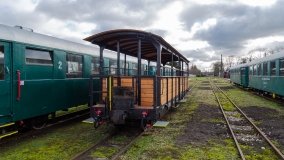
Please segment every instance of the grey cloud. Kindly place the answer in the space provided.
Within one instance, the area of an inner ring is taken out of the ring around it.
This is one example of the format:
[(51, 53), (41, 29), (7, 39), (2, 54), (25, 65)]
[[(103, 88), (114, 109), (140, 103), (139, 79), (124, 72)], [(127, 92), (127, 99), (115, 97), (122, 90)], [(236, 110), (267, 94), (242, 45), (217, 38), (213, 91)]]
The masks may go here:
[(61, 20), (71, 20), (79, 22), (88, 22), (97, 24), (98, 26), (97, 30), (100, 31), (116, 28), (121, 28), (130, 27), (134, 28), (139, 27), (144, 27), (149, 25), (157, 18), (156, 13), (163, 3), (164, 3), (170, 0), (155, 1), (145, 0), (147, 1), (119, 0), (106, 0), (102, 1), (86, 0), (82, 1), (76, 0), (71, 1), (69, 0), (52, 0), (46, 1), (42, 0), (37, 4), (36, 11), (48, 17), (54, 17)]
[[(14, 11), (16, 10), (11, 11), (12, 9), (8, 7), (1, 7), (1, 11), (0, 18), (1, 23), (5, 25), (15, 26), (18, 25), (33, 29), (35, 30), (40, 27), (40, 26), (43, 21), (42, 17), (36, 14), (31, 14), (33, 13)], [(36, 22), (38, 23), (35, 23)]]
[(206, 54), (204, 50), (192, 50), (190, 51), (184, 51), (183, 54), (187, 57), (193, 58), (193, 61), (196, 61), (197, 59), (204, 62), (208, 62), (218, 60), (220, 59), (220, 57), (216, 55), (214, 55), (211, 57), (207, 54)]
[(185, 26), (189, 31), (195, 22), (203, 22), (210, 18), (217, 18), (217, 24), (207, 30), (202, 30), (197, 32), (194, 36), (194, 38), (203, 40), (207, 41), (212, 47), (214, 49), (223, 48), (221, 49), (231, 50), (231, 52), (235, 52), (241, 50), (246, 40), (258, 38), (267, 36), (280, 35), (284, 35), (284, 20), (282, 16), (284, 13), (283, 7), (284, 1), (278, 1), (277, 4), (267, 8), (251, 7), (245, 5), (239, 4), (221, 4), (200, 6), (198, 5), (185, 9), (182, 14), (181, 19), (185, 22)]
[(166, 30), (156, 29), (148, 29), (150, 30), (146, 30), (144, 31), (150, 32), (154, 34), (158, 35), (162, 37), (165, 37), (166, 36), (168, 32)]

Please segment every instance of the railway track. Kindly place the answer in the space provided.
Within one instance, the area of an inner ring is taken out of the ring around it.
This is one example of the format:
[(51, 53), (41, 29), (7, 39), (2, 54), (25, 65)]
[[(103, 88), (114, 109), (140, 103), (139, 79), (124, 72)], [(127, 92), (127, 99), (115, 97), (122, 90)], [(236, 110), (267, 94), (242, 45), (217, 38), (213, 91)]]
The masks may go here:
[(254, 154), (260, 152), (265, 149), (271, 148), (269, 149), (274, 152), (277, 158), (284, 159), (284, 155), (254, 123), (223, 91), (211, 80), (210, 81), (211, 87), (223, 115), (236, 146), (239, 153), (241, 159), (244, 160), (248, 157), (253, 156), (250, 154)]
[[(108, 135), (104, 137), (98, 142), (73, 157), (72, 160), (94, 159), (99, 158), (105, 158), (113, 160), (117, 159), (129, 149), (135, 141), (145, 133), (145, 130), (143, 133), (140, 129), (136, 128), (129, 128), (131, 129), (124, 127), (126, 128), (116, 128)], [(113, 148), (110, 150), (114, 150), (116, 152), (105, 155), (105, 157), (96, 157), (96, 155), (91, 154), (99, 150), (105, 149), (106, 151), (104, 152), (107, 152), (108, 148)]]
[(44, 128), (37, 130), (31, 130), (19, 132), (16, 133), (18, 134), (14, 134), (10, 136), (8, 136), (2, 139), (0, 139), (0, 145), (8, 143), (15, 140), (18, 141), (27, 138), (42, 134), (43, 133), (50, 129), (55, 128), (53, 127), (58, 127), (61, 125), (69, 123), (76, 121), (80, 121), (84, 119), (89, 117), (89, 109), (85, 109), (83, 110), (82, 110), (68, 114), (63, 115), (58, 117), (53, 118), (55, 119), (50, 119)]

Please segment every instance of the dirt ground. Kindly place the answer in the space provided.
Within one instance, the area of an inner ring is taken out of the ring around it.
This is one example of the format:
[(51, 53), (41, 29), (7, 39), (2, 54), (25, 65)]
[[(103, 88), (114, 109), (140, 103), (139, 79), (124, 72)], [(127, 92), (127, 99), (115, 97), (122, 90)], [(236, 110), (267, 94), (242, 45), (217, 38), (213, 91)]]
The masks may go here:
[(278, 111), (273, 109), (255, 106), (251, 106), (249, 107), (243, 108), (244, 112), (250, 117), (254, 119), (255, 121), (259, 121), (260, 123), (258, 126), (262, 129), (264, 133), (266, 133), (269, 137), (278, 142), (279, 142), (282, 147), (282, 151), (283, 150), (284, 142), (284, 115), (281, 115)]
[(187, 125), (185, 131), (185, 133), (179, 136), (176, 141), (177, 145), (185, 145), (189, 144), (198, 145), (206, 144), (206, 142), (219, 139), (222, 139), (229, 136), (227, 134), (227, 129), (225, 124), (222, 120), (222, 115), (218, 107), (216, 106), (210, 106), (206, 104), (200, 104), (199, 106), (193, 114), (190, 119), (190, 120)]

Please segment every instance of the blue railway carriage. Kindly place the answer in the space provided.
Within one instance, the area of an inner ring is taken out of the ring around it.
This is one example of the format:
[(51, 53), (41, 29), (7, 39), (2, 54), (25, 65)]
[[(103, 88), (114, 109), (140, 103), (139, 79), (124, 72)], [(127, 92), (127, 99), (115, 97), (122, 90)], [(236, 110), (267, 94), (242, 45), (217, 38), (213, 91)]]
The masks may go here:
[[(231, 81), (235, 83), (239, 84), (245, 87), (247, 87), (258, 90), (281, 96), (284, 96), (284, 84), (283, 86), (284, 78), (284, 53), (283, 51), (257, 60), (255, 60), (249, 63), (236, 66), (235, 66), (230, 69), (231, 75)], [(248, 82), (249, 83), (242, 83), (242, 79), (246, 80), (247, 78)], [(241, 70), (244, 70), (243, 75), (241, 71)]]

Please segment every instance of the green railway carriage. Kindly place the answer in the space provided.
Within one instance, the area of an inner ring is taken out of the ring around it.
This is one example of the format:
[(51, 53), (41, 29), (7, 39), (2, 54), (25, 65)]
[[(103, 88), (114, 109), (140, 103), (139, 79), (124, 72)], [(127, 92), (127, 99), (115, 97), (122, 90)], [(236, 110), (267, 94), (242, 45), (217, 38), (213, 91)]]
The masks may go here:
[(282, 96), (284, 96), (284, 84), (283, 86), (284, 80), (284, 52), (281, 52), (274, 54), (258, 60), (254, 61), (249, 64), (250, 68), (249, 76), (250, 78), (249, 87), (257, 89), (263, 91), (268, 92)]
[(231, 66), (230, 73), (230, 78), (232, 82), (245, 87), (248, 87), (249, 79), (248, 73), (249, 71), (248, 66), (245, 64), (243, 64), (238, 66), (232, 67)]
[[(93, 74), (99, 74), (98, 62), (99, 49), (96, 47), (84, 45), (52, 37), (17, 28), (0, 25), (0, 126), (12, 122), (31, 122), (31, 119), (47, 119), (48, 115), (59, 110), (65, 110), (72, 107), (88, 103), (89, 77)], [(111, 62), (115, 61), (111, 56), (110, 51), (106, 51), (104, 58), (104, 62), (105, 66), (104, 71), (105, 74), (111, 74), (115, 70), (115, 66), (111, 66)], [(127, 61), (123, 62), (129, 66), (128, 70), (132, 69), (133, 58), (128, 57)], [(94, 87), (99, 87), (97, 80), (94, 80)]]
[(245, 66), (249, 72), (245, 72), (249, 78), (248, 79), (248, 85), (247, 87), (277, 95), (282, 96), (284, 96), (284, 87), (283, 82), (284, 84), (284, 52), (280, 52), (275, 54), (274, 54), (251, 62), (244, 65), (234, 66), (236, 67), (231, 68), (230, 73), (231, 71), (231, 81), (237, 83), (237, 79), (239, 79), (238, 75), (233, 75), (232, 72), (234, 72)]

